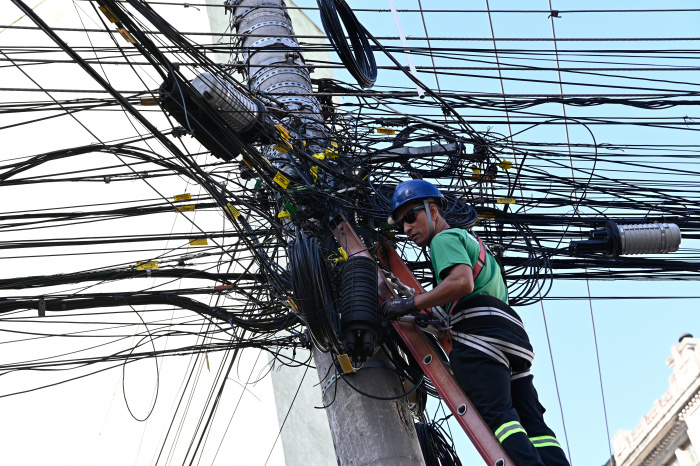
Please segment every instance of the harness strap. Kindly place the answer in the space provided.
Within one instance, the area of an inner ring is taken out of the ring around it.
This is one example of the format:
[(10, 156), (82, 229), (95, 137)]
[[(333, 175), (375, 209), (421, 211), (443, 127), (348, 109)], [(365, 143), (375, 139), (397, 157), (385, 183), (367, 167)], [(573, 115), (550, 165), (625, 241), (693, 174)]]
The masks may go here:
[(480, 246), (480, 252), (476, 263), (473, 268), (473, 277), (474, 283), (482, 270), (485, 264), (486, 254), (486, 248), (481, 238), (477, 238)]
[(427, 199), (423, 199), (424, 208), (426, 213), (428, 224), (429, 229), (429, 233), (428, 238), (432, 241), (434, 231), (434, 227), (430, 210), (430, 206)]
[(476, 318), (487, 316), (494, 316), (506, 319), (513, 324), (524, 330), (525, 330), (523, 323), (519, 320), (506, 312), (491, 306), (480, 306), (478, 307), (473, 307), (468, 309), (464, 309), (457, 315), (450, 319), (450, 325), (453, 326), (458, 323), (467, 319)]
[[(481, 238), (477, 237), (480, 247), (479, 255), (475, 264), (473, 268), (473, 281), (475, 285), (477, 278), (481, 272), (485, 264), (486, 256), (486, 248)], [(452, 313), (459, 300), (454, 301), (450, 307), (449, 315), (452, 315)]]
[(513, 373), (511, 367), (507, 354), (518, 357), (527, 361), (532, 364), (535, 355), (532, 351), (513, 343), (496, 338), (478, 335), (463, 333), (452, 330), (449, 332), (454, 340), (481, 352), (489, 356), (495, 360), (505, 365), (511, 372), (511, 379), (514, 380), (519, 378), (526, 377), (530, 375), (529, 369)]

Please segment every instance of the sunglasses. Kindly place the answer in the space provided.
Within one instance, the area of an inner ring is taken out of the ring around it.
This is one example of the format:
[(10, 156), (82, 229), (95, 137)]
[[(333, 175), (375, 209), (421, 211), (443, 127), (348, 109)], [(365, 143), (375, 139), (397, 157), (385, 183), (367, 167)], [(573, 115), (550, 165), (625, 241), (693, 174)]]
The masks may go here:
[(416, 211), (419, 210), (424, 210), (426, 206), (422, 205), (413, 208), (407, 212), (401, 219), (396, 222), (400, 233), (403, 233), (404, 229), (404, 223), (412, 224), (417, 220), (417, 216)]

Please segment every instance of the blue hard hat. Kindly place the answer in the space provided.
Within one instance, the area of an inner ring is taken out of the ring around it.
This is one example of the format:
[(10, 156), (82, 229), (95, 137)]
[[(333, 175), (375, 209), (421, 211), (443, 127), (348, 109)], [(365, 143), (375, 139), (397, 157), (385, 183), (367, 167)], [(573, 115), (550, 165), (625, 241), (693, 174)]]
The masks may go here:
[(442, 193), (432, 184), (426, 181), (418, 179), (401, 182), (396, 188), (391, 200), (391, 215), (389, 218), (389, 223), (392, 224), (394, 219), (394, 215), (397, 210), (406, 203), (432, 198), (439, 203), (443, 209), (446, 205), (446, 201)]

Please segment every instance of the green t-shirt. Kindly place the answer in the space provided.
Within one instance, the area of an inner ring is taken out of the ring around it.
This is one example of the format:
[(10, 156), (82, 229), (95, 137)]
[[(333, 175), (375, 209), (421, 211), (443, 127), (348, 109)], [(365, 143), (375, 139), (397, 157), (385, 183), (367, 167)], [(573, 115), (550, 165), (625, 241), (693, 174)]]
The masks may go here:
[[(478, 259), (480, 251), (480, 244), (476, 238), (463, 229), (454, 228), (443, 231), (434, 236), (430, 244), (431, 260), (438, 285), (447, 275), (447, 270), (451, 267), (458, 264), (466, 264), (473, 268)], [(490, 295), (508, 304), (508, 292), (500, 272), (500, 268), (494, 257), (487, 251), (484, 266), (476, 280), (473, 292), (463, 297), (460, 301), (476, 295)]]

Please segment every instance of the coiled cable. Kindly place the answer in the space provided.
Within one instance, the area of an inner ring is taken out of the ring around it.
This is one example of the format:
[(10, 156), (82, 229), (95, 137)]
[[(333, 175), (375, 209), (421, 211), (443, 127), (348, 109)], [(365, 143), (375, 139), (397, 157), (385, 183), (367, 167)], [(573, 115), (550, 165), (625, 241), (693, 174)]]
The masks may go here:
[(338, 335), (340, 331), (340, 314), (335, 303), (330, 274), (323, 259), (316, 239), (308, 237), (301, 231), (297, 230), (295, 240), (290, 243), (288, 251), (292, 288), (296, 305), (308, 327), (315, 344), (320, 351), (326, 352), (332, 349), (337, 353), (341, 353), (339, 344)]
[[(371, 47), (367, 38), (366, 30), (358, 20), (345, 0), (317, 0), (323, 27), (330, 42), (342, 62), (361, 87), (368, 88), (373, 86), (377, 77), (377, 66)], [(347, 42), (345, 36), (346, 30), (351, 46)]]

